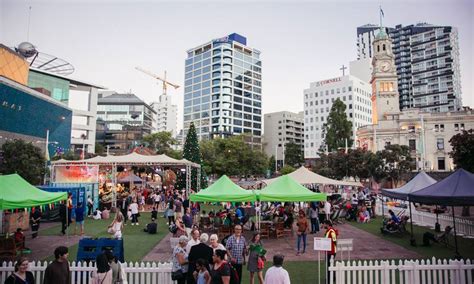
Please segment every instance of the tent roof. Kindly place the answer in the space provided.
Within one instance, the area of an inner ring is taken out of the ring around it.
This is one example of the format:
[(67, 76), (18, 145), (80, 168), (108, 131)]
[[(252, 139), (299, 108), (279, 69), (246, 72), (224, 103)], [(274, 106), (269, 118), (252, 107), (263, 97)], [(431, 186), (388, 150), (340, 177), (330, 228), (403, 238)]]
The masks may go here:
[(474, 174), (462, 169), (459, 169), (444, 179), (436, 183), (408, 195), (410, 201), (426, 204), (436, 204), (450, 206), (470, 206), (474, 205)]
[(55, 193), (47, 192), (37, 188), (29, 183), (17, 174), (12, 174), (10, 175), (0, 176), (0, 210), (32, 207), (54, 203), (59, 201), (67, 199), (67, 192), (59, 193)]
[(275, 201), (288, 202), (311, 201), (325, 201), (328, 196), (324, 193), (315, 193), (311, 191), (297, 182), (287, 174), (278, 178), (273, 182), (269, 185), (257, 193), (259, 201)]
[(223, 175), (215, 182), (210, 186), (208, 188), (204, 189), (197, 193), (190, 196), (190, 201), (197, 202), (237, 202), (256, 201), (256, 196), (254, 192), (243, 189), (230, 180), (226, 175)]
[[(345, 181), (341, 181), (328, 178), (313, 172), (303, 166), (302, 166), (296, 170), (288, 175), (294, 179), (297, 182), (301, 184), (319, 184), (336, 185), (357, 186), (361, 187), (363, 185), (359, 182)], [(268, 185), (272, 183), (278, 179), (273, 177), (273, 179), (263, 180)]]
[(133, 182), (137, 182), (141, 183), (144, 181), (141, 178), (134, 174), (131, 175), (129, 174), (125, 176), (118, 180), (119, 183), (129, 183), (131, 179)]
[(178, 165), (189, 165), (199, 167), (199, 165), (184, 159), (180, 160), (172, 158), (164, 154), (158, 155), (144, 155), (134, 152), (126, 155), (115, 156), (111, 155), (103, 156), (98, 156), (91, 158), (83, 160), (60, 160), (51, 162), (56, 165), (67, 164), (113, 164), (113, 163), (125, 165), (126, 164), (155, 164)]
[(421, 171), (405, 185), (399, 188), (391, 189), (382, 189), (382, 194), (389, 197), (398, 199), (403, 200), (408, 200), (408, 194), (412, 193), (431, 185), (437, 182), (431, 177), (423, 171)]

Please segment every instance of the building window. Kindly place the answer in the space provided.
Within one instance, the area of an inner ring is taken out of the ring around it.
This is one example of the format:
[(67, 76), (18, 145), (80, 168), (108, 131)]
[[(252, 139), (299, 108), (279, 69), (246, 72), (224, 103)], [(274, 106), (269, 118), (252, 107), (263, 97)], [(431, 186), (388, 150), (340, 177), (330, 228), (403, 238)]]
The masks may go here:
[(410, 151), (416, 151), (416, 140), (414, 139), (410, 139), (409, 142), (409, 147)]
[(444, 139), (442, 138), (437, 138), (437, 149), (440, 150), (444, 150)]
[(465, 126), (464, 123), (461, 123), (461, 125), (460, 130), (463, 131), (465, 130)]
[(391, 144), (391, 142), (390, 141), (386, 141), (385, 143), (385, 147), (392, 145)]
[(445, 157), (438, 157), (438, 170), (444, 170), (446, 169), (445, 164)]

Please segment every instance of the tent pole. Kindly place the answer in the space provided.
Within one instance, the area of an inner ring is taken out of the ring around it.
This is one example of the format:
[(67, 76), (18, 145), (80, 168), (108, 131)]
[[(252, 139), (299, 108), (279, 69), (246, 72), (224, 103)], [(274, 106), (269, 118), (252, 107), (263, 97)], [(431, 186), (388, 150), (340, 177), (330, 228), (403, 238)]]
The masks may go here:
[(436, 219), (435, 228), (435, 232), (439, 232), (441, 231), (439, 222), (439, 218), (438, 207), (436, 204)]
[(460, 259), (461, 257), (458, 251), (457, 235), (456, 231), (455, 220), (454, 206), (452, 206), (452, 210), (453, 224), (454, 233), (455, 247), (455, 257), (456, 259)]
[(413, 231), (413, 227), (412, 210), (411, 205), (412, 205), (410, 201), (408, 199), (409, 203), (409, 207), (410, 221), (411, 232), (410, 245), (415, 246), (416, 246), (416, 241), (414, 237)]

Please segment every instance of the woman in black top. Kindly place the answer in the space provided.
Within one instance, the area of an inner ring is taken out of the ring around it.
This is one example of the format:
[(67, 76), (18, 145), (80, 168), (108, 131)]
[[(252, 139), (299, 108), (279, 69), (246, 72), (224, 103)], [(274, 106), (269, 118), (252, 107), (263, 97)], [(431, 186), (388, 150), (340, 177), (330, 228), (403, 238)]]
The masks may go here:
[(29, 266), (29, 260), (25, 257), (20, 257), (15, 264), (14, 269), (15, 267), (15, 272), (6, 279), (4, 283), (7, 284), (33, 284), (35, 283), (35, 279), (32, 273), (33, 272), (27, 271)]
[(211, 276), (211, 283), (214, 284), (229, 284), (230, 282), (231, 271), (229, 266), (228, 263), (223, 259), (225, 259), (226, 251), (224, 250), (217, 250), (214, 252), (213, 259), (213, 265), (210, 272)]

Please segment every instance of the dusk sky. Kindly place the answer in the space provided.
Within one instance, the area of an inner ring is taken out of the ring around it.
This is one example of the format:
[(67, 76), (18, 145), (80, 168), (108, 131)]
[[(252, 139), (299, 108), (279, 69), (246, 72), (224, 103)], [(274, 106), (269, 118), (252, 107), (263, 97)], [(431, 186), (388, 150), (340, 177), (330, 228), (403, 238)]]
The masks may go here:
[[(416, 24), (420, 22), (457, 27), (459, 35), (463, 105), (474, 107), (473, 85), (474, 77), (473, 61), (474, 49), (474, 1), (467, 0), (431, 1), (265, 1), (256, 2), (244, 1), (235, 2), (227, 1), (172, 1), (46, 1), (0, 0), (0, 43), (12, 47), (27, 40), (28, 7), (32, 6), (29, 39), (39, 51), (57, 56), (71, 63), (77, 69), (70, 77), (104, 86), (118, 92), (132, 92), (148, 103), (157, 100), (162, 88), (154, 79), (136, 70), (134, 66), (139, 66), (161, 75), (166, 69), (170, 81), (179, 84), (181, 88), (169, 91), (178, 107), (178, 129), (182, 128), (184, 65), (187, 50), (209, 41), (235, 32), (247, 37), (247, 45), (261, 51), (263, 79), (263, 113), (286, 110), (303, 111), (303, 91), (312, 82), (341, 75), (339, 68), (357, 58), (356, 39), (356, 28), (367, 23), (379, 24), (379, 4), (385, 12), (384, 26)], [(73, 107), (79, 106), (80, 102), (72, 100)]]

